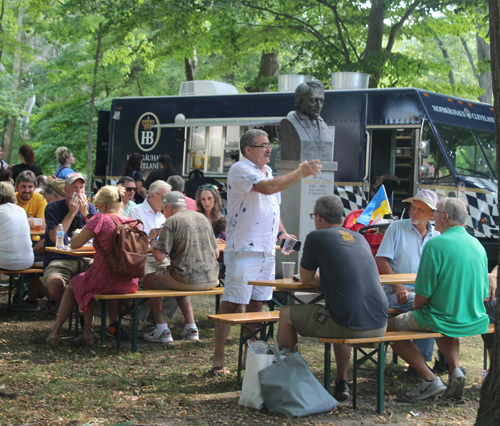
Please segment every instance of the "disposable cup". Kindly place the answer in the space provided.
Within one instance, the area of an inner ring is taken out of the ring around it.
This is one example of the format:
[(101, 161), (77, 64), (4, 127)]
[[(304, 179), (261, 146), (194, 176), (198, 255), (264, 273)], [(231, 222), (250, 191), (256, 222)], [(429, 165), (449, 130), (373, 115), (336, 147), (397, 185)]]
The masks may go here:
[(285, 242), (281, 250), (283, 254), (288, 255), (292, 251), (295, 244), (298, 240), (295, 238), (289, 235), (288, 235), (285, 240)]
[(295, 268), (295, 262), (282, 262), (282, 269), (283, 277), (284, 281), (292, 281)]
[(43, 222), (43, 218), (36, 218), (34, 219), (35, 231), (41, 231), (42, 229)]

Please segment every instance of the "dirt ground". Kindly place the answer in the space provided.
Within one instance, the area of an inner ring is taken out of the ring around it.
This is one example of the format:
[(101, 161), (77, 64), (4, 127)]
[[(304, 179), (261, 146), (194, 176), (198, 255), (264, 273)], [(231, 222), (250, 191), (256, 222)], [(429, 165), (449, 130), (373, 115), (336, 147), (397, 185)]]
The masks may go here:
[[(180, 312), (171, 324), (174, 342), (167, 345), (148, 343), (139, 336), (139, 349), (136, 354), (125, 348), (117, 352), (113, 339), (87, 347), (78, 347), (73, 343), (74, 331), (63, 328), (61, 344), (56, 349), (45, 344), (45, 339), (55, 319), (44, 312), (27, 313), (21, 322), (16, 321), (14, 313), (7, 311), (5, 287), (0, 287), (0, 426), (37, 425), (186, 425), (341, 425), (345, 426), (385, 424), (394, 425), (473, 425), (479, 404), (479, 391), (473, 386), (480, 383), (482, 371), (482, 342), (479, 336), (462, 339), (461, 364), (467, 368), (467, 385), (463, 400), (453, 404), (438, 398), (418, 403), (405, 403), (398, 400), (406, 391), (418, 385), (419, 379), (404, 372), (407, 366), (401, 362), (394, 364), (389, 350), (385, 376), (385, 412), (376, 414), (376, 384), (374, 371), (362, 371), (358, 380), (358, 410), (353, 410), (351, 401), (339, 404), (332, 412), (303, 418), (288, 419), (283, 416), (247, 408), (238, 404), (241, 386), (236, 377), (238, 339), (239, 331), (233, 326), (226, 350), (229, 366), (234, 374), (224, 377), (212, 377), (207, 373), (212, 364), (214, 324), (207, 320), (207, 315), (214, 312), (214, 298), (206, 296), (192, 299), (200, 332), (200, 342), (180, 341), (183, 319)], [(317, 378), (323, 382), (323, 346), (313, 339), (302, 339), (301, 351)], [(95, 317), (94, 334), (97, 339), (100, 326), (100, 317)], [(443, 374), (443, 381), (447, 384), (447, 375)], [(352, 388), (352, 377), (348, 381)]]

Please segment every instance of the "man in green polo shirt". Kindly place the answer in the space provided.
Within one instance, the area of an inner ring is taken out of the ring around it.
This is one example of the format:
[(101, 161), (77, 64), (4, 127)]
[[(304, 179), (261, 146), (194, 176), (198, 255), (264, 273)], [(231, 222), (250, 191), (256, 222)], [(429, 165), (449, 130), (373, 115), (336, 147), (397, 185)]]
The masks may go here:
[(439, 349), (448, 361), (450, 374), (447, 388), (443, 383), (427, 366), (421, 354), (411, 341), (397, 342), (392, 345), (395, 352), (415, 369), (423, 380), (418, 388), (406, 394), (407, 398), (416, 400), (425, 399), (446, 391), (444, 397), (459, 399), (462, 395), (466, 379), (458, 364), (459, 354), (459, 337), (481, 334), (487, 332), (489, 320), (482, 300), (488, 297), (488, 273), (486, 252), (477, 239), (469, 235), (464, 227), (467, 216), (467, 208), (460, 198), (442, 198), (435, 213), (435, 228), (442, 234), (429, 241), (424, 248), (415, 284), (415, 295), (413, 310), (389, 320), (387, 331), (425, 331), (442, 332), (446, 337), (435, 339)]

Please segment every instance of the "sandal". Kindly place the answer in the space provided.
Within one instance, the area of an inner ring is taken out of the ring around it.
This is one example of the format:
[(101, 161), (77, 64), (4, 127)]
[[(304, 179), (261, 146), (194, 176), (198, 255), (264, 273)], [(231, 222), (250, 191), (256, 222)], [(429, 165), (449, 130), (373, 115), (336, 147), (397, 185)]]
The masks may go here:
[(82, 334), (81, 334), (76, 338), (74, 339), (74, 343), (77, 345), (82, 345), (89, 346), (94, 344), (94, 340), (93, 338), (89, 339), (84, 339)]
[(227, 367), (223, 366), (214, 366), (209, 370), (209, 374), (213, 376), (218, 377), (227, 375), (231, 374), (230, 370)]

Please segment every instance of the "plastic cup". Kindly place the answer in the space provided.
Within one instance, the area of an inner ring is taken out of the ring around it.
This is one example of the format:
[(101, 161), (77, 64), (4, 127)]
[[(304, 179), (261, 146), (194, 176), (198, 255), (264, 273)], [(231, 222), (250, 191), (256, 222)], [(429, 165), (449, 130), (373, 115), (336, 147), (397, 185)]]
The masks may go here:
[(43, 218), (36, 218), (34, 219), (35, 231), (41, 231), (42, 229), (43, 222)]
[(298, 240), (295, 238), (289, 235), (288, 235), (285, 240), (284, 244), (281, 251), (282, 251), (283, 254), (286, 255), (290, 254), (293, 249), (293, 248)]
[(290, 282), (293, 280), (293, 276), (295, 268), (295, 262), (282, 262), (282, 269), (283, 277), (284, 281)]

